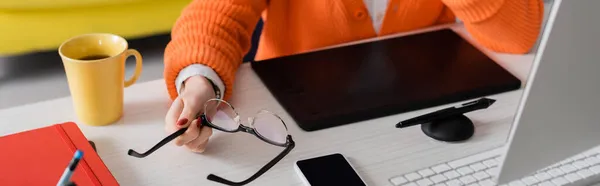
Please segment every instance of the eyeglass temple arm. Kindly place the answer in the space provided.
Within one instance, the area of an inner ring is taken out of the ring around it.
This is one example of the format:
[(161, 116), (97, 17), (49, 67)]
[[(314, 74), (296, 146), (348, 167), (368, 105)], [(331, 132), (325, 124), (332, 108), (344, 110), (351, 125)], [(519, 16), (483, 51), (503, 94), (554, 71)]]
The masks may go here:
[(184, 128), (182, 128), (163, 139), (154, 146), (147, 151), (143, 153), (140, 153), (134, 150), (130, 149), (128, 151), (128, 155), (133, 156), (139, 158), (143, 158), (149, 155), (158, 149), (171, 141), (184, 133), (188, 128), (186, 127)]
[(231, 186), (243, 185), (247, 184), (259, 177), (271, 168), (277, 163), (281, 160), (295, 147), (295, 143), (290, 135), (289, 136), (288, 134), (287, 139), (289, 142), (287, 147), (278, 156), (273, 159), (252, 176), (245, 180), (240, 182), (236, 182), (230, 181), (221, 177), (217, 176), (213, 174), (208, 175), (207, 179), (213, 181), (228, 185), (233, 185)]

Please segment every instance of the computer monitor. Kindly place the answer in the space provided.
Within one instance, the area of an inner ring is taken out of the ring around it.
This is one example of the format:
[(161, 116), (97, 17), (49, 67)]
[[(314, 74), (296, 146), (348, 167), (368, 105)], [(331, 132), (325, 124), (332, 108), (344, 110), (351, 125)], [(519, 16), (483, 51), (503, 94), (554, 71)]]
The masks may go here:
[(495, 183), (503, 184), (533, 173), (538, 170), (574, 155), (600, 145), (600, 19), (600, 0), (555, 0), (536, 55), (533, 66), (506, 145), (500, 172)]

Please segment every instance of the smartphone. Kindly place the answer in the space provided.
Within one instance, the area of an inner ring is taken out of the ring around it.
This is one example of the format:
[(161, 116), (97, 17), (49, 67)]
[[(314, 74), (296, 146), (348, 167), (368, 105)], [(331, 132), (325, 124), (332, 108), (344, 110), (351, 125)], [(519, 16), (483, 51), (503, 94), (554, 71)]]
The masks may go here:
[(330, 186), (334, 185), (355, 186), (367, 186), (361, 177), (357, 173), (353, 167), (342, 154), (337, 153), (323, 156), (304, 160), (300, 160), (295, 163), (294, 167), (301, 180), (308, 186)]

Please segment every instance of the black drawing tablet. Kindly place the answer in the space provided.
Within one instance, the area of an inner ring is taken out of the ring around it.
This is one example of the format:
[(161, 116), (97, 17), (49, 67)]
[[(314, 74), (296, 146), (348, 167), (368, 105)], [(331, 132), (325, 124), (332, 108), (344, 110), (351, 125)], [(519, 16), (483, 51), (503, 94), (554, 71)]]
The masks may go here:
[[(518, 89), (522, 85), (519, 80), (461, 37), (451, 30), (446, 29), (437, 31), (377, 41), (327, 50), (312, 52), (253, 62), (251, 66), (269, 90), (303, 130), (312, 131), (409, 111), (476, 98)], [(392, 130), (395, 123), (389, 123)]]

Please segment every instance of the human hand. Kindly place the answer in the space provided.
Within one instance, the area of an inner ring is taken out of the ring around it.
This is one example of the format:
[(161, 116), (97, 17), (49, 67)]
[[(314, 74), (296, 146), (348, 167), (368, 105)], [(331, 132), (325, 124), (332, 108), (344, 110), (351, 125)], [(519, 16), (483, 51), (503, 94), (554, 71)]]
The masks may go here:
[(188, 149), (194, 152), (200, 153), (204, 151), (209, 138), (212, 134), (212, 129), (209, 127), (203, 127), (197, 117), (201, 113), (203, 112), (204, 103), (210, 99), (215, 98), (215, 93), (210, 81), (202, 76), (192, 76), (184, 82), (180, 95), (175, 99), (165, 117), (165, 129), (168, 133), (172, 133), (182, 128), (188, 127), (185, 133), (175, 139), (175, 143), (177, 146), (181, 146), (185, 145)]

